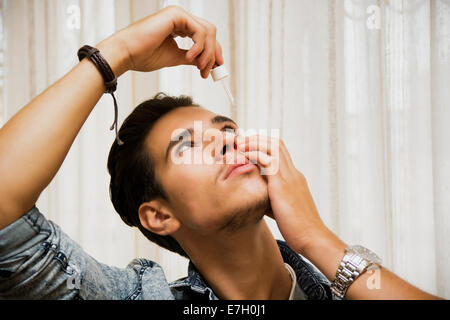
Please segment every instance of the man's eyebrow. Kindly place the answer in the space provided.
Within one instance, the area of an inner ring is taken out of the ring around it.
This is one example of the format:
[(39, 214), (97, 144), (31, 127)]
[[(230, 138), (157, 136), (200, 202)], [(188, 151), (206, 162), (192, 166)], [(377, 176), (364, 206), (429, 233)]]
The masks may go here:
[[(171, 140), (166, 150), (165, 159), (166, 163), (171, 149), (186, 137), (189, 136), (193, 136), (194, 132), (193, 128), (187, 128), (180, 133), (172, 139)], [(218, 124), (222, 123), (229, 122), (233, 124), (237, 127), (237, 124), (231, 119), (225, 116), (219, 115), (217, 115), (210, 120), (212, 124)]]
[(214, 124), (222, 123), (226, 122), (230, 122), (234, 124), (237, 128), (239, 126), (231, 119), (225, 116), (219, 115), (217, 115), (211, 119), (211, 123)]

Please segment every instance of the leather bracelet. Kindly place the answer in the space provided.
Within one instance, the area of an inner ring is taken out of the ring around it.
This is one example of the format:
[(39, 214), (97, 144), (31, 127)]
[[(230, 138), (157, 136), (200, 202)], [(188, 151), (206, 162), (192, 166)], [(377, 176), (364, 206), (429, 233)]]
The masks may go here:
[(116, 136), (116, 140), (119, 146), (124, 144), (120, 139), (118, 135), (118, 107), (116, 99), (114, 93), (117, 88), (117, 79), (108, 63), (100, 53), (99, 49), (86, 45), (79, 49), (78, 54), (78, 58), (80, 62), (85, 58), (87, 58), (94, 64), (101, 74), (104, 80), (105, 86), (106, 88), (105, 93), (108, 93), (112, 95), (114, 103), (114, 122), (110, 129), (111, 130), (115, 129)]

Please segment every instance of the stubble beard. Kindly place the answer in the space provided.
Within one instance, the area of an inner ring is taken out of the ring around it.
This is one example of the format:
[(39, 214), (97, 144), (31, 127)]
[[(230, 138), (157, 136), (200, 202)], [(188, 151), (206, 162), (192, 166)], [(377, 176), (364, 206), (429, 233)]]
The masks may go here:
[(230, 214), (227, 215), (228, 218), (222, 225), (219, 229), (219, 231), (224, 231), (228, 233), (234, 233), (247, 226), (255, 224), (262, 220), (264, 216), (267, 212), (271, 210), (270, 201), (268, 195), (263, 196), (265, 197), (255, 200), (251, 201), (247, 201), (246, 204), (236, 209)]

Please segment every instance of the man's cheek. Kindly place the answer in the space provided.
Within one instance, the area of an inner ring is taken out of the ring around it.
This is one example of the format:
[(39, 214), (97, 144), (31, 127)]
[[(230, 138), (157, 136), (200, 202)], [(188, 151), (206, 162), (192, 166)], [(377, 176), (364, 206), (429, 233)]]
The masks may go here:
[(182, 214), (181, 221), (182, 219), (183, 224), (193, 231), (200, 235), (207, 236), (212, 234), (217, 228), (223, 224), (224, 219), (224, 215), (221, 210), (217, 207), (213, 205), (215, 203), (208, 201), (207, 197), (203, 197), (205, 200), (189, 201), (182, 206), (186, 209), (179, 214)]

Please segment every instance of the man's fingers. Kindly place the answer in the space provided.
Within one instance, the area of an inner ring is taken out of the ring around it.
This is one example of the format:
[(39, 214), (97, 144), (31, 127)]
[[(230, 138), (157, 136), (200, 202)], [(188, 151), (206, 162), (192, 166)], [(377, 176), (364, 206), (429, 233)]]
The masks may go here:
[(211, 70), (216, 63), (216, 58), (220, 64), (223, 64), (222, 50), (216, 39), (216, 35), (217, 31), (214, 25), (203, 19), (192, 15), (180, 7), (172, 7), (169, 8), (174, 15), (174, 30), (172, 30), (172, 36), (188, 36), (193, 40), (194, 44), (186, 53), (185, 58), (187, 64), (196, 65), (200, 71), (203, 78), (207, 78)]
[(178, 47), (176, 57), (173, 61), (171, 65), (171, 66), (186, 65), (191, 65), (196, 66), (196, 61), (191, 61), (186, 58), (187, 54), (188, 54), (188, 50), (180, 49)]
[(216, 61), (215, 65), (219, 66), (224, 64), (224, 62), (222, 48), (219, 42), (216, 39), (215, 61)]
[(263, 176), (272, 176), (278, 174), (279, 168), (279, 163), (278, 159), (263, 152), (259, 151), (250, 151), (244, 153), (251, 163), (258, 165), (260, 169), (260, 174)]
[(201, 18), (194, 16), (194, 19), (206, 29), (206, 35), (204, 49), (202, 53), (198, 59), (198, 67), (201, 71), (201, 75), (203, 78), (207, 78), (211, 70), (216, 63), (216, 43), (217, 45), (216, 35), (217, 31), (215, 26), (207, 21)]
[(204, 24), (199, 21), (193, 16), (184, 10), (178, 7), (173, 9), (176, 15), (174, 30), (172, 31), (172, 35), (176, 35), (189, 36), (193, 40), (194, 44), (188, 51), (186, 55), (186, 59), (191, 63), (201, 55), (205, 48), (205, 42), (208, 35), (208, 31)]
[(271, 165), (273, 158), (267, 154), (263, 152), (259, 151), (248, 151), (250, 152), (245, 152), (245, 154), (251, 163), (260, 165), (264, 167), (267, 167)]
[(196, 33), (191, 37), (194, 42), (194, 44), (188, 52), (186, 56), (186, 57), (188, 61), (193, 61), (203, 52), (205, 44), (206, 33), (202, 30), (203, 31), (199, 31)]
[(198, 67), (200, 70), (204, 70), (213, 63), (214, 65), (215, 59), (214, 53), (215, 49), (215, 44), (216, 40), (210, 34), (206, 36), (205, 41), (204, 49), (199, 58), (198, 59)]
[(258, 135), (254, 135), (249, 137), (244, 137), (237, 141), (238, 146), (239, 150), (244, 151), (261, 151), (271, 155), (274, 153), (272, 152), (277, 150), (274, 148), (279, 148), (279, 144), (277, 140), (269, 137)]
[(210, 60), (206, 67), (201, 71), (201, 73), (202, 77), (206, 79), (209, 75), (212, 69), (215, 64), (215, 60)]
[(280, 155), (279, 151), (280, 147), (280, 143), (278, 139), (259, 135), (255, 135), (248, 137), (236, 137), (236, 143), (240, 152), (243, 152), (250, 161), (260, 166), (261, 175), (265, 175), (269, 176), (278, 174), (280, 165)]

